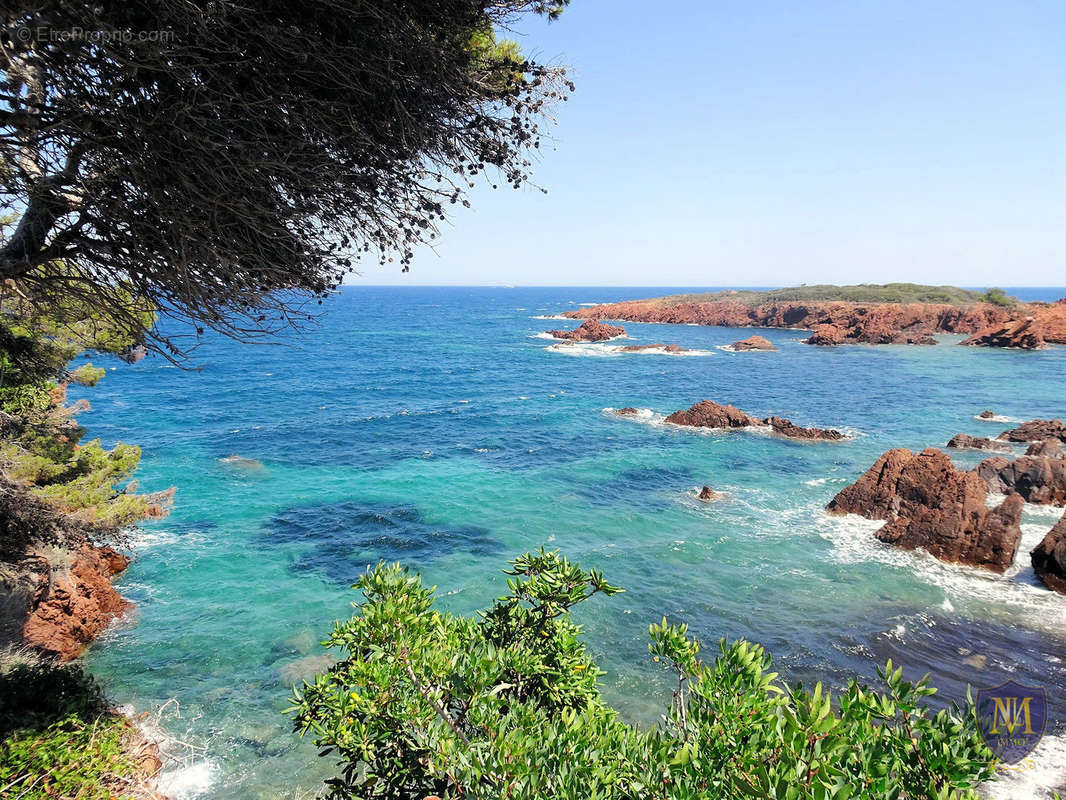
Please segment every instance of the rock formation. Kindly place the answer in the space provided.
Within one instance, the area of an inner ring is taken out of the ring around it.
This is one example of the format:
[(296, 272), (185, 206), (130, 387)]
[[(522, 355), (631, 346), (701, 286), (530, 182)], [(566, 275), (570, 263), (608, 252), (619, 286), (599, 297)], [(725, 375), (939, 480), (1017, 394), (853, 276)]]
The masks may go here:
[(797, 426), (787, 419), (779, 417), (760, 419), (751, 416), (732, 405), (721, 405), (704, 399), (687, 410), (677, 411), (666, 417), (665, 422), (681, 426), (728, 429), (761, 426), (769, 426), (779, 435), (796, 439), (837, 441), (846, 438), (841, 432), (832, 429), (804, 428)]
[(705, 502), (711, 502), (719, 499), (723, 496), (708, 486), (704, 485), (698, 495), (698, 499)]
[(846, 438), (841, 432), (832, 429), (804, 428), (797, 426), (788, 419), (773, 416), (766, 419), (764, 423), (770, 425), (776, 434), (790, 438), (810, 440), (838, 441)]
[(562, 340), (595, 342), (604, 341), (625, 335), (625, 329), (620, 326), (614, 326), (602, 323), (595, 319), (588, 319), (577, 328), (572, 330), (551, 330), (546, 333), (552, 336)]
[(981, 419), (986, 420), (993, 420), (996, 418), (996, 414), (990, 409), (986, 409), (976, 416)]
[(954, 436), (946, 445), (948, 448), (989, 451), (1007, 453), (1012, 452), (1010, 445), (1004, 442), (991, 440), (987, 438), (979, 437), (975, 437), (961, 433)]
[(1035, 442), (1050, 439), (1057, 439), (1066, 443), (1066, 426), (1061, 419), (1047, 420), (1037, 419), (1025, 423), (1014, 429), (1001, 433), (996, 439), (1014, 442)]
[(69, 554), (69, 567), (58, 572), (43, 558), (39, 560), (36, 571), (37, 585), (30, 599), (29, 612), (23, 630), (23, 639), (28, 646), (63, 660), (73, 659), (118, 616), (125, 612), (130, 604), (111, 586), (111, 577), (126, 569), (130, 560), (108, 547), (96, 547), (87, 543)]
[(664, 421), (671, 424), (694, 427), (719, 428), (740, 428), (758, 425), (759, 421), (732, 405), (721, 405), (708, 400), (704, 400), (697, 403), (687, 410), (673, 412)]
[(623, 407), (625, 408), (616, 409), (612, 412), (618, 416), (635, 416), (639, 413), (637, 408), (631, 407)]
[[(933, 334), (947, 333), (988, 336), (988, 345), (1017, 346), (1013, 341), (1027, 342), (1026, 319), (1032, 316), (1034, 330), (1049, 343), (1066, 343), (1066, 302), (1019, 304), (1011, 308), (981, 302), (963, 305), (944, 303), (860, 303), (840, 301), (771, 301), (751, 304), (726, 297), (705, 300), (676, 297), (621, 302), (566, 312), (563, 316), (576, 319), (616, 319), (642, 322), (699, 324), (712, 326), (789, 328), (814, 331), (807, 342), (813, 344), (903, 344), (936, 344)], [(1013, 330), (1006, 338), (990, 334), (1009, 325)]]
[(984, 460), (975, 471), (995, 492), (1016, 492), (1028, 502), (1036, 504), (1066, 505), (1066, 460), (1059, 458), (1022, 456), (1013, 461), (1003, 457), (995, 457)]
[(750, 351), (754, 350), (767, 351), (774, 351), (778, 349), (768, 340), (762, 336), (754, 335), (745, 339), (735, 342), (730, 346), (733, 351)]
[(959, 344), (967, 346), (996, 347), (1029, 350), (1045, 349), (1047, 345), (1041, 328), (1032, 316), (1019, 320), (1014, 320), (988, 327), (979, 331)]
[(1066, 515), (1051, 530), (1030, 554), (1033, 568), (1037, 576), (1051, 589), (1062, 594), (1066, 594)]
[(638, 352), (646, 350), (661, 350), (668, 353), (677, 353), (686, 352), (688, 348), (683, 348), (675, 344), (652, 343), (654, 344), (628, 345), (618, 347), (618, 352)]
[(807, 344), (822, 346), (833, 346), (843, 344), (845, 339), (845, 334), (843, 330), (836, 325), (828, 324), (824, 324), (814, 328), (811, 336), (803, 341)]
[(956, 469), (947, 455), (933, 447), (916, 454), (906, 448), (887, 451), (857, 481), (840, 492), (826, 508), (833, 514), (855, 513), (871, 519), (886, 520), (886, 524), (875, 534), (879, 540), (906, 549), (922, 548), (940, 560), (982, 567), (1001, 574), (1012, 565), (1021, 537), (1020, 523), (1023, 500), (1019, 495), (1009, 495), (997, 508), (989, 509), (985, 503), (989, 487), (977, 474)]
[(1031, 444), (1024, 455), (1044, 458), (1061, 459), (1066, 458), (1066, 453), (1059, 439), (1048, 439)]

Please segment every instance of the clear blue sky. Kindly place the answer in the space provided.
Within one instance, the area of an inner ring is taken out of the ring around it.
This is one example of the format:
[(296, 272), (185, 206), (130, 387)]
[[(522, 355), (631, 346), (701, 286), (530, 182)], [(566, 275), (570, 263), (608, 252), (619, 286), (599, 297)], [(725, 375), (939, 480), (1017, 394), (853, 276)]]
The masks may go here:
[(1066, 282), (1066, 4), (1062, 0), (981, 2), (726, 0), (656, 3), (621, 0), (575, 0), (559, 21), (529, 20), (517, 36), (528, 54), (572, 66), (577, 90), (559, 110), (555, 149), (547, 147), (535, 179), (549, 191), (480, 188), (472, 194), (473, 209), (454, 215), (435, 251), (421, 251), (409, 275), (368, 265), (352, 283), (575, 285), (792, 285), (797, 283), (910, 281), (970, 285), (1061, 285)]

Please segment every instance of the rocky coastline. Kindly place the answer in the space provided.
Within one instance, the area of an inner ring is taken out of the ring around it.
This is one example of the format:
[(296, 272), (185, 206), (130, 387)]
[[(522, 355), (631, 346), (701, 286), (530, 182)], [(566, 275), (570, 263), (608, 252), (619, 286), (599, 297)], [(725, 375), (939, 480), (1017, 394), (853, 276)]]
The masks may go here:
[(1022, 303), (1008, 307), (986, 302), (959, 304), (922, 302), (914, 303), (860, 303), (840, 301), (777, 301), (753, 304), (742, 300), (718, 299), (705, 301), (668, 298), (652, 298), (599, 305), (565, 312), (564, 316), (574, 319), (597, 320), (607, 319), (635, 322), (737, 327), (777, 328), (812, 331), (804, 343), (825, 346), (848, 344), (902, 344), (935, 345), (935, 334), (963, 334), (969, 336), (962, 345), (1039, 350), (1049, 344), (1066, 344), (1066, 299), (1053, 303)]

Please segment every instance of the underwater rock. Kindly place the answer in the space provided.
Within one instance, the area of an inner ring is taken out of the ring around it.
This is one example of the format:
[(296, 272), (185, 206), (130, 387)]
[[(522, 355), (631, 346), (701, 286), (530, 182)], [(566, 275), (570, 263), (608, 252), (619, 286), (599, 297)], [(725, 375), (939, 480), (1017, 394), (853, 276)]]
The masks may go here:
[(571, 330), (551, 330), (546, 332), (555, 338), (573, 341), (599, 342), (626, 335), (625, 329), (620, 326), (614, 326), (602, 323), (595, 319), (587, 319), (578, 328)]
[(661, 350), (668, 353), (676, 353), (687, 352), (689, 348), (683, 348), (675, 344), (653, 343), (654, 344), (628, 345), (618, 347), (618, 352), (638, 352), (648, 350)]
[(256, 471), (264, 469), (264, 464), (258, 460), (234, 454), (226, 456), (219, 458), (219, 462), (232, 468), (241, 470)]
[(768, 340), (762, 336), (754, 335), (750, 337), (733, 343), (729, 346), (735, 351), (751, 351), (755, 350), (766, 351), (774, 351), (778, 349)]
[(987, 507), (988, 484), (975, 473), (957, 470), (947, 455), (933, 447), (916, 454), (906, 449), (889, 450), (853, 484), (841, 491), (826, 508), (832, 514), (856, 513), (869, 519), (888, 521), (875, 535), (879, 540), (910, 550), (921, 548), (942, 561), (978, 566), (1001, 574), (1012, 565), (1021, 537), (1020, 523), (1023, 500), (1017, 493), (1010, 495), (994, 510)]
[(996, 441), (981, 437), (976, 437), (961, 433), (954, 436), (946, 445), (948, 448), (989, 451), (1008, 453), (1012, 452), (1010, 446), (1004, 442)]
[(1066, 594), (1066, 516), (1064, 516), (1049, 532), (1030, 554), (1033, 568), (1036, 574), (1047, 587), (1061, 594)]
[(616, 409), (612, 412), (618, 416), (622, 416), (626, 417), (638, 415), (639, 411), (637, 408), (631, 407), (623, 407), (625, 408)]

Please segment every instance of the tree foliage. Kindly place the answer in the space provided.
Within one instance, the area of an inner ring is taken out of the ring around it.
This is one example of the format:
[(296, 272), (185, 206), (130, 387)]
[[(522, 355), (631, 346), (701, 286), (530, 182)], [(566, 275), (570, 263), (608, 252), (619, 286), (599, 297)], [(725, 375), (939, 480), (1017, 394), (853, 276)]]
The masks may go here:
[(650, 627), (651, 653), (676, 679), (672, 703), (658, 728), (644, 729), (627, 724), (603, 700), (598, 689), (599, 670), (586, 650), (569, 609), (596, 594), (611, 595), (621, 590), (554, 551), (519, 556), (508, 572), (510, 590), (476, 620), (434, 610), (433, 591), (400, 565), (377, 565), (356, 584), (366, 597), (350, 620), (338, 623), (325, 644), (346, 653), (340, 662), (295, 692), (292, 708), (297, 732), (313, 736), (323, 755), (339, 756), (340, 774), (329, 783), (331, 798), (617, 798), (778, 798), (822, 800), (853, 798), (974, 798), (973, 788), (992, 774), (993, 757), (978, 737), (972, 706), (931, 712), (923, 701), (935, 692), (924, 678), (911, 684), (891, 662), (880, 672), (886, 688), (878, 692), (854, 682), (835, 698), (819, 684), (811, 690), (783, 685), (762, 647), (745, 641), (720, 642), (714, 659), (707, 662), (685, 626), (663, 621)]
[[(129, 335), (138, 338), (143, 307), (250, 339), (304, 319), (304, 301), (327, 294), (364, 254), (408, 266), (416, 245), (435, 238), (438, 224), (486, 169), (515, 188), (527, 180), (548, 108), (572, 86), (561, 70), (527, 60), (513, 42), (497, 41), (495, 31), (530, 13), (555, 18), (569, 0), (323, 0), (303, 4), (282, 0), (134, 0), (112, 4), (49, 1), (7, 3), (0, 41), (0, 209), (16, 215), (0, 245), (0, 279), (14, 279), (34, 301), (50, 306), (72, 301), (96, 307)], [(181, 344), (156, 332), (148, 343), (176, 350)]]

